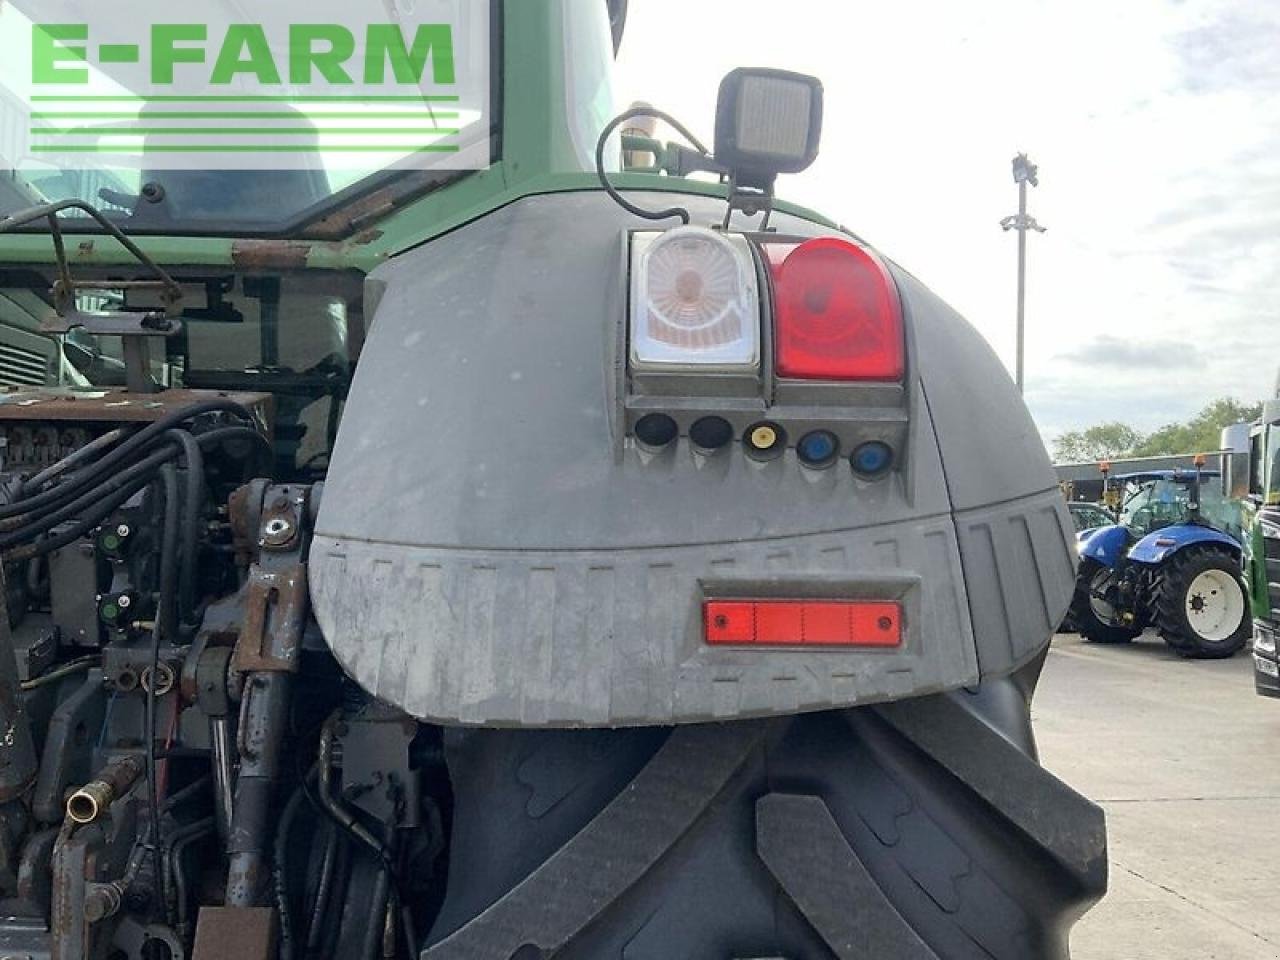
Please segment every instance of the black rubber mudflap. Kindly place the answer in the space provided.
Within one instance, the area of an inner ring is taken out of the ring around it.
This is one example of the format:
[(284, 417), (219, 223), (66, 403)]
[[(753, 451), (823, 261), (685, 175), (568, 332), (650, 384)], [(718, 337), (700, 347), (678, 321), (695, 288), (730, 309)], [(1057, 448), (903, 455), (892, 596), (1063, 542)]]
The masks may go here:
[(1101, 810), (1056, 780), (972, 709), (973, 698), (958, 694), (872, 708), (661, 731), (451, 731), (445, 740), (456, 802), (447, 898), (422, 955), (425, 960), (603, 960), (733, 960), (757, 958), (868, 960), (1033, 960), (1068, 957), (1068, 926), (1106, 890), (1105, 833)]

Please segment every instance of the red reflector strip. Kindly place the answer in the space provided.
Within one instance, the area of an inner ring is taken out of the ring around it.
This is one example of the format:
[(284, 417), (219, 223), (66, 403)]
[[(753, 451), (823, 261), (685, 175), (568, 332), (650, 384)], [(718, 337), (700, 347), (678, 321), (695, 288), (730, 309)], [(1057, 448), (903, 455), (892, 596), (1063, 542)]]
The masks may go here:
[(704, 602), (704, 634), (707, 645), (820, 646), (893, 647), (901, 646), (901, 604), (891, 601), (761, 600), (708, 600)]

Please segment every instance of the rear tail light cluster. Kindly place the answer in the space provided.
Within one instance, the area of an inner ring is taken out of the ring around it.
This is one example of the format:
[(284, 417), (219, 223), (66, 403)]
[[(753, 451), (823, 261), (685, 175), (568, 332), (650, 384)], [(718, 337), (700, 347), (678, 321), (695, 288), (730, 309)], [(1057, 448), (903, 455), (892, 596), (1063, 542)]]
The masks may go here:
[(755, 273), (745, 240), (694, 227), (682, 227), (654, 236), (637, 237), (634, 246), (631, 362), (633, 370), (755, 370), (760, 358), (760, 312)]
[(785, 378), (844, 381), (898, 381), (903, 376), (904, 354), (901, 309), (895, 285), (881, 262), (866, 250), (840, 238), (824, 237), (794, 245), (772, 244), (764, 247), (773, 282), (777, 375)]
[(902, 608), (897, 601), (868, 600), (731, 599), (712, 599), (704, 602), (704, 640), (711, 646), (801, 646), (894, 648), (902, 645)]
[[(663, 233), (634, 233), (631, 246), (631, 303), (627, 366), (647, 396), (756, 397), (762, 385), (777, 384), (768, 421), (715, 416), (716, 404), (678, 422), (669, 412), (645, 412), (632, 425), (634, 438), (647, 449), (661, 448), (685, 433), (694, 449), (710, 453), (738, 439), (752, 458), (767, 461), (793, 447), (801, 464), (821, 469), (846, 456), (856, 475), (869, 479), (886, 473), (894, 464), (893, 448), (885, 441), (851, 437), (839, 408), (853, 402), (840, 384), (867, 383), (900, 384), (904, 375), (905, 355), (902, 311), (894, 281), (877, 256), (845, 238), (825, 237), (799, 241), (766, 237), (754, 239), (686, 225)], [(772, 315), (765, 323), (759, 279), (764, 277), (771, 290)], [(785, 415), (789, 402), (809, 411), (800, 424)], [(832, 410), (831, 423), (814, 422), (813, 408)], [(770, 354), (764, 336), (772, 334), (772, 371), (761, 366)], [(754, 241), (763, 270), (758, 274)]]

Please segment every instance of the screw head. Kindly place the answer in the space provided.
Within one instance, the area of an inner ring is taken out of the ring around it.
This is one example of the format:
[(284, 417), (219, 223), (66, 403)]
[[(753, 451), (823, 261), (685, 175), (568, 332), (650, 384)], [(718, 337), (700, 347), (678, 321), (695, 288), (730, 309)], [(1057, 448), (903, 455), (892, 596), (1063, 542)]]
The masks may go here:
[(120, 523), (116, 529), (116, 534), (122, 538), (128, 537), (131, 533), (131, 529), (126, 523)]
[(122, 609), (127, 609), (131, 604), (131, 598), (126, 594), (122, 594), (117, 599), (117, 605)]

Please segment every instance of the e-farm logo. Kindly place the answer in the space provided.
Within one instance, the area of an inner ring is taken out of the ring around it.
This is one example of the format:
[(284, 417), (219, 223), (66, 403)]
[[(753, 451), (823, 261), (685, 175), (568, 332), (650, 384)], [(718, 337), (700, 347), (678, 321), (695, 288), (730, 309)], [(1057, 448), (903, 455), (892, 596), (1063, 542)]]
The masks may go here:
[[(390, 166), (475, 169), (488, 163), (488, 0), (294, 0), (263, 5), (260, 22), (228, 22), (224, 0), (183, 3), (181, 16), (164, 0), (101, 0), (90, 21), (49, 17), (60, 8), (86, 9), (65, 0), (17, 0), (25, 9), (29, 34), (29, 72), (21, 96), (13, 97), (14, 81), (0, 70), (0, 111), (12, 110), (15, 98), (26, 108), (22, 157), (57, 166), (131, 166), (146, 169), (314, 169), (358, 171)], [(0, 31), (12, 31), (15, 18), (3, 19), (7, 6), (0, 6)], [(0, 155), (13, 153), (6, 145), (0, 123)], [(210, 16), (194, 18), (203, 6)]]
[[(366, 84), (384, 84), (389, 66), (398, 84), (421, 84), (428, 59), (433, 61), (432, 78), (435, 85), (453, 85), (455, 81), (452, 29), (448, 24), (418, 25), (412, 45), (407, 44), (402, 28), (396, 24), (372, 24), (367, 27), (363, 61), (363, 79)], [(289, 26), (287, 75), (291, 84), (310, 85), (318, 74), (334, 85), (353, 85), (349, 64), (355, 54), (356, 42), (351, 30), (341, 25), (297, 24)], [(238, 24), (228, 27), (208, 77), (210, 85), (229, 85), (239, 78), (249, 78), (264, 86), (281, 85), (283, 75), (262, 24)], [(34, 84), (89, 84), (89, 70), (64, 66), (69, 62), (89, 62), (92, 48), (89, 44), (89, 24), (32, 24), (32, 80)], [(208, 26), (201, 24), (158, 24), (151, 26), (148, 62), (151, 82), (156, 85), (174, 85), (177, 64), (208, 64)], [(102, 43), (96, 47), (99, 64), (141, 63), (141, 44)]]

